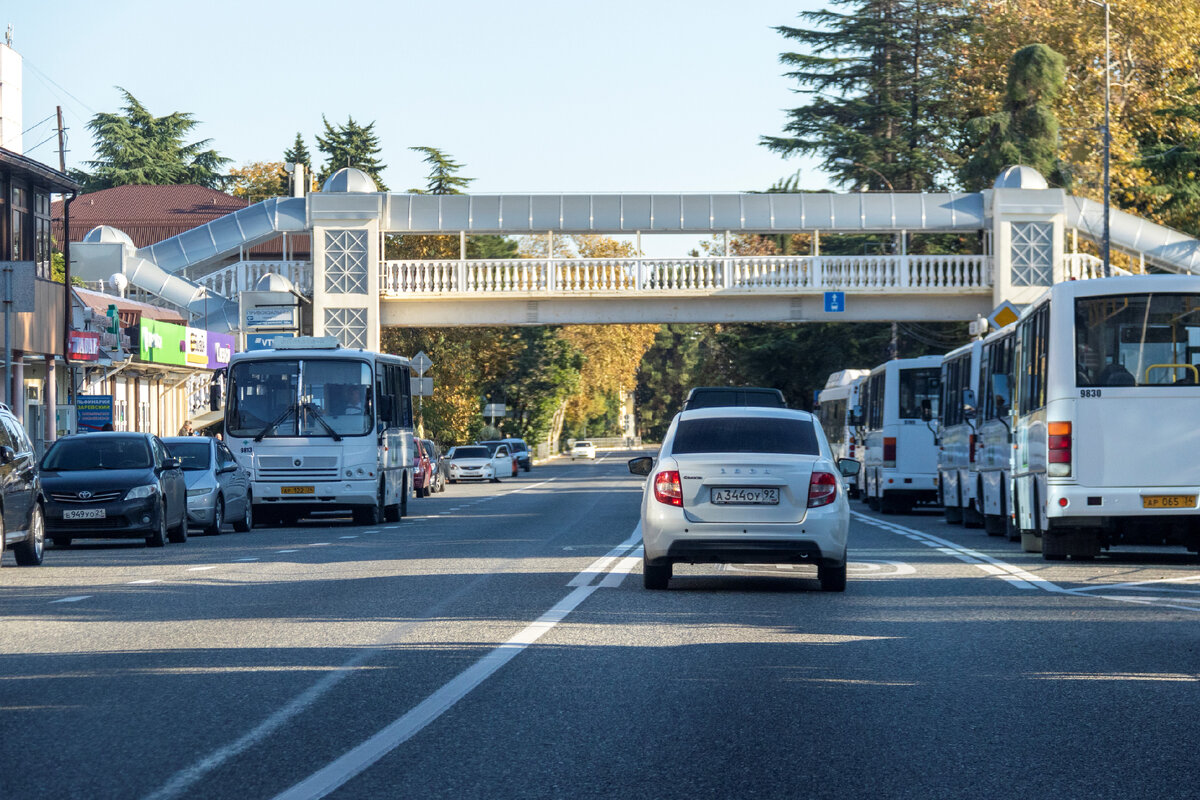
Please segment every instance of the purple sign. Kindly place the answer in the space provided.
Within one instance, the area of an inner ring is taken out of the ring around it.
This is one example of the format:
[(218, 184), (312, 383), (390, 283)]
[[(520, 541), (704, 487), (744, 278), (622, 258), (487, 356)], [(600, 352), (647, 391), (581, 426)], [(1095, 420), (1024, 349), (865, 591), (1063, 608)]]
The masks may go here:
[(210, 331), (207, 335), (207, 368), (215, 370), (227, 368), (234, 350), (234, 335), (215, 333)]

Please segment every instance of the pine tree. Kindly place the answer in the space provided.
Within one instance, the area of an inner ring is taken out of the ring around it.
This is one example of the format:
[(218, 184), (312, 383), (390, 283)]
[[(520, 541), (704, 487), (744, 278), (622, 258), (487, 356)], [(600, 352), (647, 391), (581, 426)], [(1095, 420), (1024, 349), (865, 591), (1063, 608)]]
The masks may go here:
[(821, 155), (824, 170), (857, 189), (929, 190), (938, 187), (954, 157), (944, 137), (955, 114), (945, 98), (945, 66), (956, 56), (969, 20), (956, 0), (831, 0), (831, 5), (848, 9), (844, 12), (827, 9), (799, 14), (814, 28), (779, 27), (775, 30), (803, 46), (805, 51), (782, 53), (779, 61), (793, 69), (786, 74), (801, 84), (797, 91), (812, 97), (807, 105), (790, 109), (784, 136), (761, 136), (762, 145), (785, 156), (800, 153)]
[(408, 149), (425, 155), (423, 161), (431, 166), (430, 174), (426, 177), (427, 183), (425, 190), (410, 190), (411, 193), (440, 194), (460, 194), (474, 179), (461, 176), (456, 173), (464, 166), (455, 161), (442, 151), (434, 147), (422, 146), (415, 146)]
[[(311, 180), (312, 174), (311, 155), (305, 143), (301, 134), (297, 132), (294, 142), (290, 148), (285, 149), (283, 156), (284, 166), (298, 163), (304, 165), (306, 181)], [(283, 170), (280, 174), (280, 194), (285, 195), (290, 194), (290, 174)]]
[(345, 125), (332, 126), (323, 115), (322, 119), (325, 130), (325, 136), (316, 135), (317, 148), (328, 157), (319, 179), (322, 184), (337, 170), (347, 166), (359, 169), (371, 176), (380, 191), (387, 191), (380, 173), (388, 167), (376, 157), (381, 151), (379, 141), (374, 129), (375, 122), (362, 126), (349, 116)]

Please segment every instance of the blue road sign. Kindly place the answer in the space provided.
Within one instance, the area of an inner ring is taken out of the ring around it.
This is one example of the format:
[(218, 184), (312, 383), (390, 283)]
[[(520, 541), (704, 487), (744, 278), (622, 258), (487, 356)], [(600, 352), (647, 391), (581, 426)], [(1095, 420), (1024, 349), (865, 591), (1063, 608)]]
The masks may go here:
[(845, 311), (845, 301), (844, 292), (836, 291), (828, 291), (824, 293), (824, 311), (829, 313)]

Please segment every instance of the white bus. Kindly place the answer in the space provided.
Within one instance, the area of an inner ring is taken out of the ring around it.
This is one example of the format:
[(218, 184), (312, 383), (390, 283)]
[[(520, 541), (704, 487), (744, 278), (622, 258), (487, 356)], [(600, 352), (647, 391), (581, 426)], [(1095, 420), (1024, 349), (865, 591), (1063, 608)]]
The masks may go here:
[(1200, 552), (1200, 457), (1200, 299), (1200, 276), (1151, 275), (1059, 283), (1023, 311), (1017, 325), (1013, 482), (1016, 519), (1026, 551), (1041, 550), (1046, 560), (1088, 559), (1114, 544), (1174, 544)]
[(983, 341), (975, 340), (952, 351), (943, 357), (941, 368), (941, 399), (938, 420), (938, 455), (939, 499), (947, 523), (961, 523), (969, 528), (982, 527), (983, 519), (976, 493), (978, 476), (975, 470), (980, 357)]
[(229, 364), (225, 424), (226, 441), (244, 467), (252, 472), (252, 505), (256, 518), (270, 522), (289, 522), (317, 511), (350, 511), (358, 524), (376, 524), (384, 519), (395, 521), (405, 514), (412, 485), (413, 428), (410, 361), (406, 358), (341, 347), (333, 337), (301, 337), (276, 340), (274, 348), (235, 354)]
[[(817, 415), (836, 458), (861, 459), (855, 429), (851, 424), (851, 413), (859, 404), (859, 388), (869, 374), (869, 370), (851, 369), (832, 373), (828, 378), (824, 388), (817, 394)], [(848, 496), (852, 498), (859, 496), (858, 476), (845, 477)]]
[(1013, 380), (1013, 351), (1015, 344), (1015, 324), (990, 333), (983, 341), (980, 362), (975, 468), (977, 473), (975, 497), (980, 498), (985, 532), (995, 536), (1007, 535), (1011, 539), (1015, 539), (1017, 530), (1011, 519), (1011, 506), (1009, 502), (1012, 453), (1011, 421), (1007, 413), (1008, 409), (997, 402), (997, 396), (1010, 397)]
[(922, 417), (924, 411), (936, 418), (940, 392), (940, 355), (894, 360), (873, 368), (860, 391), (863, 410), (855, 415), (860, 441), (864, 442), (863, 494), (869, 506), (884, 513), (909, 511), (916, 502), (935, 502), (937, 498), (937, 448), (933, 430)]

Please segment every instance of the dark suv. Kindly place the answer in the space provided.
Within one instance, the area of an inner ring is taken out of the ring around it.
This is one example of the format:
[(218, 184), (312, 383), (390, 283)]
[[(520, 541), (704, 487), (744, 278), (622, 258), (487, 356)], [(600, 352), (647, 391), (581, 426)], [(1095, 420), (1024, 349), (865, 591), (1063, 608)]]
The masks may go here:
[(786, 403), (781, 390), (762, 387), (697, 387), (690, 390), (682, 410), (691, 410), (703, 408), (736, 406), (747, 407), (764, 407), (787, 408)]
[(4, 551), (11, 548), (17, 564), (23, 566), (36, 566), (43, 562), (45, 532), (42, 488), (33, 446), (23, 427), (7, 406), (0, 404), (0, 502), (2, 506), (0, 517), (0, 560)]

